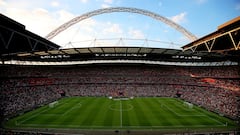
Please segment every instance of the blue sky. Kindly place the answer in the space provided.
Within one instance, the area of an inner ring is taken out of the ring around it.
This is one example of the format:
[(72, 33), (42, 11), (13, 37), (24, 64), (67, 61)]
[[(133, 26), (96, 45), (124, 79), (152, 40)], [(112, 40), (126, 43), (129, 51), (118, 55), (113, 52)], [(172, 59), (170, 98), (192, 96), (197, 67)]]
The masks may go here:
[[(73, 18), (94, 10), (112, 7), (132, 7), (147, 10), (156, 13), (173, 21), (180, 25), (199, 38), (217, 30), (217, 26), (218, 26), (240, 15), (240, 0), (0, 0), (0, 12), (5, 15), (25, 25), (27, 29), (43, 37), (62, 24)], [(145, 46), (164, 48), (175, 48), (179, 49), (181, 46), (190, 42), (192, 42), (181, 33), (162, 22), (146, 16), (138, 14), (117, 12), (118, 13), (111, 13), (98, 15), (82, 21), (62, 32), (52, 39), (53, 42), (65, 47), (84, 47), (93, 45), (91, 42), (87, 43), (83, 43), (82, 41), (98, 39), (126, 38), (137, 39), (144, 39), (168, 42), (174, 44), (164, 44), (161, 42), (154, 42), (142, 45)], [(130, 46), (132, 42), (125, 41), (124, 46)], [(105, 41), (104, 45), (114, 45), (109, 41)], [(141, 46), (143, 41), (136, 41), (137, 43), (132, 43)], [(103, 46), (104, 44), (94, 44)], [(71, 46), (67, 43), (71, 42)]]

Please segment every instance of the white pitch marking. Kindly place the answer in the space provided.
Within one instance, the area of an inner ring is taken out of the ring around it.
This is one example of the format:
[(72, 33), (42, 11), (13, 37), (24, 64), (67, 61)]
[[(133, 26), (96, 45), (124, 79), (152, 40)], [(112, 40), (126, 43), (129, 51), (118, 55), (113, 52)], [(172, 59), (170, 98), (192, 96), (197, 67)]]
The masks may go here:
[(44, 110), (37, 113), (29, 117), (28, 118), (21, 121), (17, 123), (19, 125), (37, 116), (44, 112), (48, 111), (50, 109), (48, 108), (46, 109), (44, 109)]
[(122, 129), (122, 103), (120, 99), (120, 125)]

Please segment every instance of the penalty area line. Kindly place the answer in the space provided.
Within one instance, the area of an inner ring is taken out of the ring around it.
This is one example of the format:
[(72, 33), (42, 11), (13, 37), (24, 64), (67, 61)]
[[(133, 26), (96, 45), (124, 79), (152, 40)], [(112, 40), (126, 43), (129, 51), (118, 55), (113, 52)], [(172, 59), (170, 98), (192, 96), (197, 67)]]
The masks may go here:
[(33, 115), (32, 115), (29, 117), (18, 122), (17, 121), (16, 119), (16, 125), (20, 125), (25, 122), (35, 117), (36, 117), (42, 113), (43, 113), (49, 110), (49, 108), (45, 109), (44, 110), (37, 113)]
[(82, 104), (80, 101), (79, 103), (73, 106), (61, 115), (64, 116), (70, 112), (75, 109), (81, 108)]
[(200, 113), (202, 114), (194, 115), (186, 115), (180, 114), (176, 112), (171, 108), (164, 104), (159, 101), (157, 101), (161, 104), (160, 105), (164, 107), (171, 112), (180, 117), (206, 117), (212, 120), (220, 125), (225, 126), (226, 126), (226, 124), (220, 121), (215, 118), (213, 118), (201, 112)]

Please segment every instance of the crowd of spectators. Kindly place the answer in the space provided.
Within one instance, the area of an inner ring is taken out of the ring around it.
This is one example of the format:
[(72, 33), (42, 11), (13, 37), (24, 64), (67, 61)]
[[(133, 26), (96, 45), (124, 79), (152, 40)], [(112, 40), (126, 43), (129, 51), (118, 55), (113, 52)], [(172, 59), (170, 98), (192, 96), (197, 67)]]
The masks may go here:
[(240, 110), (239, 102), (240, 98), (235, 92), (228, 90), (222, 89), (224, 88), (212, 87), (208, 86), (206, 87), (186, 86), (182, 86), (182, 91), (181, 89), (182, 96), (181, 98), (197, 105), (202, 106), (207, 109), (211, 111), (217, 112), (217, 113), (229, 116), (230, 117), (237, 118), (239, 114), (239, 108)]
[[(0, 75), (1, 82), (0, 101), (2, 116), (10, 115), (42, 105), (61, 98), (61, 92), (64, 92), (66, 96), (121, 96), (128, 97), (135, 96), (144, 97), (148, 96), (171, 97), (176, 97), (176, 94), (180, 94), (182, 99), (196, 104), (213, 111), (235, 118), (239, 115), (240, 93), (239, 88), (239, 67), (235, 66), (221, 67), (194, 67), (172, 66), (158, 66), (136, 65), (132, 66), (128, 65), (124, 66), (116, 65), (117, 66), (95, 65), (91, 66), (1, 66), (0, 68), (3, 72)], [(214, 82), (203, 82), (202, 79), (210, 76)]]
[(211, 67), (205, 66), (207, 67), (185, 67), (185, 71), (196, 76), (202, 77), (206, 77), (221, 78), (239, 78), (239, 75), (240, 71), (239, 66), (221, 66)]
[(1, 103), (0, 101), (1, 109), (2, 111), (3, 109), (4, 115), (6, 115), (13, 114), (17, 112), (26, 111), (32, 108), (35, 108), (51, 101), (53, 101), (59, 98), (60, 98), (60, 94), (52, 90), (52, 88), (48, 86), (39, 86), (31, 87), (28, 86), (24, 87), (11, 87), (7, 89), (3, 89), (0, 91), (0, 95)]

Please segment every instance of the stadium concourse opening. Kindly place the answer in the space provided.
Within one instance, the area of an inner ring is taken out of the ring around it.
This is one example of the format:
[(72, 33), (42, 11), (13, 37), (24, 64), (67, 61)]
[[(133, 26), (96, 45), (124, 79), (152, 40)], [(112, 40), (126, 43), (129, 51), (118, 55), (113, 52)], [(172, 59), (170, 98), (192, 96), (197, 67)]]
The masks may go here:
[[(30, 32), (26, 31), (22, 25), (2, 15), (1, 16), (0, 30), (1, 55), (0, 76), (1, 82), (0, 89), (1, 134), (123, 134), (230, 134), (235, 135), (239, 134), (240, 104), (239, 70), (239, 25), (238, 20), (224, 27), (224, 32), (229, 31), (227, 37), (235, 46), (234, 50), (212, 51), (210, 46), (209, 51), (199, 50), (186, 46), (186, 51), (172, 49), (133, 47), (102, 47), (59, 49), (59, 46)], [(214, 40), (225, 38), (225, 34), (217, 34)], [(202, 40), (198, 40), (197, 43), (204, 42), (208, 39), (204, 37)], [(108, 98), (111, 97), (118, 100), (112, 100)], [(235, 27), (226, 27), (233, 24)], [(20, 47), (23, 42), (26, 46)], [(229, 40), (224, 40), (227, 45)], [(217, 45), (221, 42), (213, 42)], [(210, 34), (210, 38), (214, 37)], [(196, 45), (194, 41), (192, 44)]]

